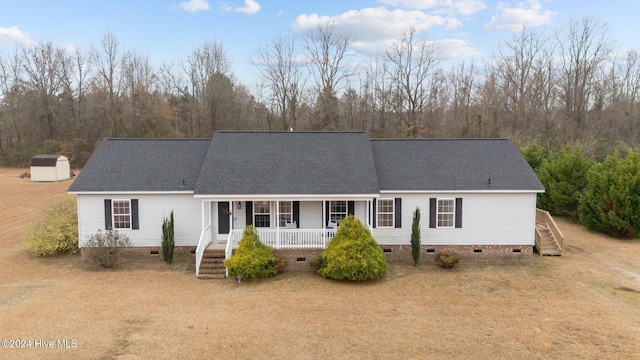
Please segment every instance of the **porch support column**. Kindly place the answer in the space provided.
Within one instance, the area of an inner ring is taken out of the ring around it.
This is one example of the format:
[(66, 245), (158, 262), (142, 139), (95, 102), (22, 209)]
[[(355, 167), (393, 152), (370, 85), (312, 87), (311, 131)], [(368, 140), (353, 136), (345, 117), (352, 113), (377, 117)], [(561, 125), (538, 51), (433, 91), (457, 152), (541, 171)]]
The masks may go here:
[(280, 234), (279, 215), (279, 205), (280, 201), (278, 199), (276, 202), (276, 209), (275, 214), (276, 214), (275, 218), (276, 226), (276, 249), (279, 249), (280, 247)]
[(201, 231), (204, 230), (205, 226), (205, 203), (204, 199), (201, 203)]

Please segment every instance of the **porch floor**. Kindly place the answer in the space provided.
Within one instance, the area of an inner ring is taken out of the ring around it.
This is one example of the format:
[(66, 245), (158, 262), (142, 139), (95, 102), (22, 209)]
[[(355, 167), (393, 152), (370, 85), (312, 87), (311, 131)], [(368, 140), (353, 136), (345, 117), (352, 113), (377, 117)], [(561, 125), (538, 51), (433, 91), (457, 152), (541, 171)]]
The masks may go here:
[(226, 249), (226, 241), (215, 241), (208, 245), (206, 249), (213, 249), (211, 250), (222, 249), (222, 250)]

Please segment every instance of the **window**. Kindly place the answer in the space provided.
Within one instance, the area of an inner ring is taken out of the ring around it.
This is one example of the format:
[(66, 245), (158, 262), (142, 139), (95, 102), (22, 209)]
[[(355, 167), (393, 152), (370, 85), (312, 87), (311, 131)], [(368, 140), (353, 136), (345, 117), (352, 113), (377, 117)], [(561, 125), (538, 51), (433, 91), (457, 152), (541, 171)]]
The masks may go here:
[(453, 228), (455, 223), (455, 199), (437, 199), (437, 227), (449, 228)]
[(338, 224), (337, 223), (342, 220), (347, 216), (347, 201), (330, 201), (329, 216), (329, 222)]
[(292, 223), (293, 219), (292, 206), (292, 202), (290, 201), (281, 201), (279, 204), (279, 226), (282, 227), (286, 227), (288, 223)]
[(113, 225), (113, 229), (131, 229), (131, 211), (130, 200), (112, 200), (112, 209), (113, 219), (112, 223)]
[(268, 228), (271, 226), (270, 221), (270, 202), (266, 201), (256, 201), (253, 203), (254, 219), (254, 227), (264, 227)]
[(377, 199), (377, 227), (394, 227), (394, 199)]

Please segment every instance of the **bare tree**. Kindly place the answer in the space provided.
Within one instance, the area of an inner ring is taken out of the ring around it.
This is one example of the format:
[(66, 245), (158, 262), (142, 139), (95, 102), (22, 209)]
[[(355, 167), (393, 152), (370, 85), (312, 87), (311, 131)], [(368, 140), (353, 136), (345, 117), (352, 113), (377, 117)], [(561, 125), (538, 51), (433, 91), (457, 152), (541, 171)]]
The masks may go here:
[(283, 36), (279, 36), (266, 45), (259, 47), (254, 63), (265, 81), (270, 93), (270, 102), (274, 104), (275, 112), (279, 114), (281, 129), (296, 128), (297, 108), (299, 105), (303, 86), (302, 73), (300, 69), (299, 63), (296, 59), (294, 39)]
[(353, 41), (349, 34), (337, 31), (332, 21), (331, 23), (321, 24), (306, 34), (304, 47), (306, 56), (310, 66), (310, 71), (315, 80), (317, 89), (316, 116), (320, 128), (329, 129), (337, 127), (339, 123), (337, 93), (339, 85), (343, 80), (352, 75), (353, 71), (346, 62), (349, 50)]
[(475, 126), (471, 113), (472, 98), (475, 92), (475, 84), (478, 74), (474, 63), (472, 62), (468, 65), (463, 62), (461, 62), (449, 72), (449, 84), (451, 88), (451, 119), (454, 124), (462, 124), (462, 136), (478, 136), (478, 130)]
[(567, 117), (571, 119), (579, 130), (583, 130), (588, 122), (588, 111), (590, 103), (593, 99), (593, 86), (601, 67), (612, 53), (612, 43), (608, 37), (608, 29), (607, 25), (591, 17), (586, 17), (579, 20), (571, 20), (566, 28), (556, 34), (560, 54), (560, 69), (562, 76), (562, 89)]
[(428, 121), (420, 122), (421, 113), (427, 104), (429, 98), (430, 84), (436, 67), (442, 60), (440, 53), (434, 44), (423, 39), (416, 39), (416, 29), (412, 27), (404, 32), (400, 40), (394, 42), (386, 53), (387, 58), (391, 65), (391, 72), (393, 81), (396, 85), (401, 96), (402, 104), (406, 114), (405, 124), (409, 131), (409, 136), (414, 137), (418, 136), (420, 131), (423, 131), (425, 126), (429, 126)]
[(501, 44), (495, 58), (495, 69), (503, 88), (506, 103), (505, 107), (511, 116), (510, 122), (513, 129), (529, 129), (531, 119), (536, 115), (535, 110), (530, 101), (534, 95), (530, 92), (534, 89), (532, 84), (538, 57), (545, 45), (546, 41), (541, 33), (536, 32), (535, 28), (525, 26), (522, 30), (513, 33), (511, 40)]
[(52, 43), (40, 43), (33, 47), (27, 47), (23, 48), (23, 65), (26, 75), (26, 81), (29, 87), (37, 95), (38, 117), (44, 127), (47, 139), (55, 140), (59, 119), (58, 117), (60, 109), (57, 96), (62, 92), (63, 76), (63, 66), (65, 54), (61, 49), (54, 47)]
[(109, 128), (108, 134), (111, 136), (122, 136), (127, 134), (121, 117), (122, 109), (121, 99), (124, 85), (122, 71), (123, 67), (129, 54), (123, 49), (119, 41), (113, 33), (108, 32), (102, 36), (101, 40), (98, 46), (93, 48), (91, 57), (93, 66), (95, 66), (96, 76), (93, 80), (94, 89), (102, 92), (99, 97), (101, 101), (103, 123), (108, 124)]

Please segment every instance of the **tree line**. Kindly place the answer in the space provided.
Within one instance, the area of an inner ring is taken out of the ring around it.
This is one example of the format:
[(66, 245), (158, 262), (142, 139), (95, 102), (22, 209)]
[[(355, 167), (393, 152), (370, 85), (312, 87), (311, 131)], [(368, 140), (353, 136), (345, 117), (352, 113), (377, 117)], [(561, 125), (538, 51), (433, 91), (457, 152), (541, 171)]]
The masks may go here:
[(640, 60), (638, 50), (629, 50), (621, 56), (609, 35), (607, 25), (594, 18), (588, 17), (570, 21), (557, 31), (547, 34), (544, 29), (525, 27), (501, 43), (485, 64), (447, 59), (436, 43), (423, 37), (413, 28), (409, 28), (387, 48), (373, 54), (365, 61), (353, 56), (354, 39), (331, 24), (320, 25), (298, 38), (281, 35), (256, 49), (252, 60), (259, 77), (253, 85), (242, 84), (235, 78), (231, 61), (222, 44), (215, 40), (206, 42), (181, 58), (156, 66), (141, 52), (126, 49), (112, 33), (105, 33), (98, 43), (85, 51), (78, 49), (71, 51), (48, 42), (18, 46), (0, 53), (0, 150), (2, 165), (26, 165), (35, 153), (63, 153), (69, 157), (74, 167), (82, 166), (103, 137), (140, 137), (207, 138), (215, 131), (224, 129), (301, 130), (367, 130), (372, 137), (509, 137), (521, 143), (537, 142), (547, 150), (558, 149), (565, 143), (581, 143), (587, 154), (603, 155), (615, 148), (626, 149), (637, 145), (640, 132), (639, 96), (640, 88)]
[(592, 156), (585, 155), (582, 145), (565, 146), (555, 151), (547, 151), (537, 143), (532, 143), (520, 149), (525, 157), (547, 190), (537, 196), (537, 206), (548, 211), (552, 214), (573, 219), (589, 229), (621, 238), (640, 238), (640, 214), (637, 210), (640, 206), (640, 151), (630, 150), (624, 154), (616, 152), (607, 156), (601, 161)]

